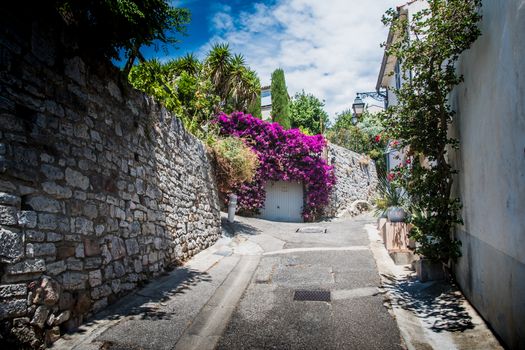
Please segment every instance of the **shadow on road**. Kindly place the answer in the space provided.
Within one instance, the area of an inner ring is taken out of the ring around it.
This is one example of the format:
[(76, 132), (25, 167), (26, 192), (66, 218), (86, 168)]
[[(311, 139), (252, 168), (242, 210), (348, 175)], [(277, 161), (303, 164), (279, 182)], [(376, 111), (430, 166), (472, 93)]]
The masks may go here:
[[(113, 320), (131, 316), (132, 319), (149, 320), (168, 320), (174, 317), (174, 313), (166, 303), (175, 296), (181, 294), (185, 294), (191, 291), (193, 287), (202, 282), (211, 282), (211, 276), (206, 272), (202, 272), (184, 267), (178, 267), (173, 271), (166, 275), (159, 278), (137, 291), (124, 297), (92, 317), (84, 325), (89, 327), (102, 321)], [(85, 331), (81, 328), (73, 332), (77, 333), (82, 333)]]
[(444, 331), (451, 332), (461, 332), (475, 328), (471, 318), (463, 304), (464, 300), (459, 291), (455, 286), (443, 281), (437, 281), (422, 283), (418, 281), (415, 277), (406, 277), (398, 279), (382, 274), (389, 282), (384, 283), (384, 288), (392, 293), (395, 303), (402, 308), (411, 312), (418, 317), (424, 319), (432, 325), (431, 328), (434, 332), (439, 333)]
[(233, 223), (228, 222), (227, 218), (222, 217), (221, 220), (221, 226), (226, 236), (231, 237), (239, 234), (256, 235), (260, 234), (262, 231), (258, 228), (249, 224), (237, 221)]

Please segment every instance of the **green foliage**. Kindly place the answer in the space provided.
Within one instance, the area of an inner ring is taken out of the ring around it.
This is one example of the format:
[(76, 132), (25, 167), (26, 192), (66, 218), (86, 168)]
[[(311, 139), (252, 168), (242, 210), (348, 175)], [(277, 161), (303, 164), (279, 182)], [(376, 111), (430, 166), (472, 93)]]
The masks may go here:
[(376, 204), (376, 215), (380, 216), (385, 214), (389, 207), (404, 207), (408, 204), (408, 200), (407, 195), (405, 190), (394, 181), (389, 181), (385, 176), (380, 176), (378, 180)]
[(260, 119), (262, 119), (261, 99), (261, 94), (260, 89), (257, 95), (257, 96), (257, 98), (248, 106), (247, 113), (249, 114)]
[(271, 79), (271, 95), (272, 109), (271, 113), (273, 121), (278, 123), (285, 129), (290, 129), (291, 125), (290, 114), (290, 104), (289, 97), (285, 81), (285, 76), (283, 70), (279, 68), (275, 70), (272, 74)]
[(291, 127), (296, 128), (300, 128), (302, 132), (310, 135), (321, 134), (329, 125), (329, 117), (323, 108), (325, 104), (312, 94), (308, 94), (303, 91), (300, 93), (296, 93), (290, 104)]
[(358, 153), (364, 153), (374, 160), (378, 171), (386, 171), (386, 164), (384, 152), (386, 148), (387, 137), (379, 115), (369, 113), (365, 111), (356, 125), (354, 126), (351, 121), (352, 117), (352, 110), (346, 110), (338, 114), (334, 125), (327, 131), (326, 136), (329, 141)]
[(481, 17), (479, 13), (480, 0), (429, 0), (429, 8), (415, 15), (410, 24), (404, 16), (399, 16), (395, 10), (389, 10), (382, 20), (399, 33), (399, 41), (393, 42), (387, 50), (388, 54), (400, 60), (405, 82), (400, 89), (394, 90), (400, 103), (390, 107), (383, 116), (385, 125), (394, 138), (401, 141), (401, 146), (409, 146), (411, 156), (425, 162), (414, 162), (412, 172), (406, 188), (411, 197), (414, 228), (411, 233), (419, 244), (418, 252), (431, 259), (448, 263), (460, 256), (459, 242), (452, 235), (451, 231), (456, 224), (461, 223), (459, 212), (461, 206), (458, 198), (451, 198), (451, 188), (455, 171), (447, 161), (447, 151), (451, 148), (457, 147), (459, 141), (448, 137), (447, 130), (454, 117), (454, 113), (449, 104), (449, 94), (455, 86), (462, 82), (463, 78), (455, 73), (455, 65), (463, 51), (467, 50), (480, 34), (477, 24)]
[(204, 61), (200, 62), (192, 53), (163, 64), (155, 60), (147, 61), (133, 67), (129, 75), (129, 81), (136, 88), (153, 96), (165, 105), (167, 109), (174, 112), (182, 121), (187, 130), (196, 136), (204, 139), (210, 137), (210, 131), (205, 130), (204, 126), (209, 127), (208, 122), (217, 114), (222, 111), (252, 111), (260, 114), (260, 83), (256, 73), (247, 67), (241, 55), (231, 55), (227, 44), (218, 44), (213, 47)]
[(119, 58), (119, 51), (123, 49), (127, 56), (137, 56), (140, 46), (173, 44), (177, 42), (175, 34), (184, 34), (186, 25), (190, 20), (190, 13), (188, 9), (172, 7), (168, 0), (107, 0), (103, 1), (95, 0), (74, 1), (70, 0), (54, 0), (53, 5), (68, 26), (70, 31), (75, 33), (83, 49), (92, 53), (98, 53), (110, 58)]
[(217, 165), (217, 182), (220, 191), (225, 194), (231, 193), (235, 189), (245, 182), (250, 183), (254, 177), (259, 164), (258, 158), (256, 154), (250, 147), (246, 146), (240, 138), (234, 137), (227, 137), (218, 140), (211, 146), (214, 154)]

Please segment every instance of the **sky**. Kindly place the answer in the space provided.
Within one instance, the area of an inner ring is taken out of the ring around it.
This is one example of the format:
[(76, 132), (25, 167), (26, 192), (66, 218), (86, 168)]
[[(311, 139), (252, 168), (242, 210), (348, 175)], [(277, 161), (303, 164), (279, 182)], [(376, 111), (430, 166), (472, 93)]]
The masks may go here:
[[(263, 86), (269, 85), (272, 71), (278, 68), (283, 68), (290, 97), (303, 90), (325, 101), (325, 109), (333, 119), (336, 114), (350, 108), (357, 92), (374, 91), (384, 50), (379, 45), (386, 40), (388, 29), (381, 22), (382, 15), (388, 8), (403, 4), (402, 0), (275, 0), (268, 1), (254, 0), (230, 0), (214, 1), (192, 0), (172, 0), (174, 6), (190, 8), (192, 20), (187, 29), (187, 36), (182, 37), (177, 49), (172, 48), (167, 51), (147, 49), (144, 53), (147, 58), (157, 57), (163, 61), (193, 52), (202, 60), (214, 43), (228, 42), (232, 52), (242, 54), (249, 66), (257, 72)], [(372, 100), (366, 100), (370, 104), (381, 104)]]

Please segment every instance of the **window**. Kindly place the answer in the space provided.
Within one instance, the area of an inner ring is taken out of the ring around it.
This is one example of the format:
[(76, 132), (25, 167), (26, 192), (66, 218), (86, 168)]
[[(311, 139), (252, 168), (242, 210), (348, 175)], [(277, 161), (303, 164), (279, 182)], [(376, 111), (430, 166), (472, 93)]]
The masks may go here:
[(398, 59), (396, 62), (394, 73), (395, 73), (395, 85), (396, 89), (399, 89), (401, 86), (401, 79), (400, 64)]

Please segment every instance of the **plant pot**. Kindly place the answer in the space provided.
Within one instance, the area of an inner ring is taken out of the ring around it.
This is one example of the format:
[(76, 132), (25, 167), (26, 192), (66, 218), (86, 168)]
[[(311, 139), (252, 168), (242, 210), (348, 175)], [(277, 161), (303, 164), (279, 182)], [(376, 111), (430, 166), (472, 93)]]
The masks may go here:
[(422, 258), (422, 259), (415, 261), (415, 268), (418, 279), (422, 282), (442, 280), (446, 278), (446, 274), (442, 263), (433, 261), (428, 259)]
[(406, 217), (406, 211), (401, 207), (390, 207), (387, 212), (387, 217), (390, 222), (404, 222)]

